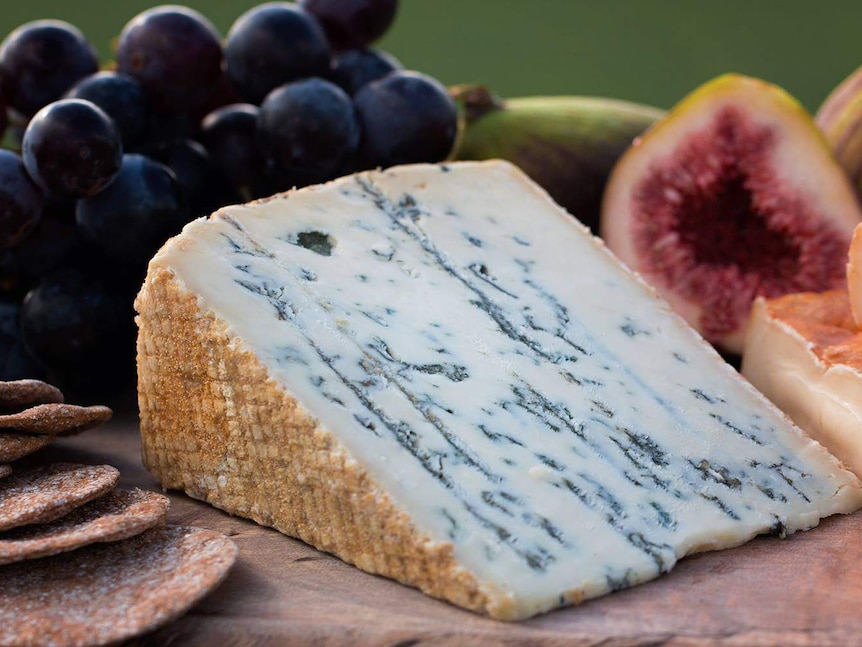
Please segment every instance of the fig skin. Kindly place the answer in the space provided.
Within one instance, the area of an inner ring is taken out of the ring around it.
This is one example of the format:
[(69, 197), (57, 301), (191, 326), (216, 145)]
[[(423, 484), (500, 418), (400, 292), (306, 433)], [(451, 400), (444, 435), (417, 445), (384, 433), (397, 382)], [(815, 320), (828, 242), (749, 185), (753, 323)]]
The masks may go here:
[(658, 108), (607, 98), (579, 96), (551, 96), (525, 97), (500, 100), (483, 86), (465, 85), (452, 88), (451, 92), (461, 108), (462, 118), (460, 138), (456, 146), (455, 158), (461, 160), (505, 159), (517, 165), (546, 190), (558, 203), (595, 233), (598, 229), (602, 195), (611, 169), (632, 141), (665, 113)]
[(835, 158), (844, 170), (851, 182), (858, 198), (862, 201), (862, 65), (837, 86), (827, 97), (816, 113), (815, 120), (827, 140)]
[[(779, 87), (743, 75), (725, 74), (692, 92), (650, 129), (621, 157), (610, 177), (602, 205), (601, 234), (609, 248), (660, 293), (678, 313), (719, 349), (738, 355), (742, 350), (751, 303), (757, 296), (774, 297), (793, 292), (818, 291), (844, 286), (846, 256), (854, 226), (862, 219), (862, 213), (851, 186), (809, 114), (797, 101)], [(652, 203), (648, 212), (643, 209), (647, 187)]]
[(849, 295), (849, 301), (853, 319), (857, 329), (862, 329), (862, 222), (855, 228), (850, 246), (846, 271), (847, 271), (847, 288)]

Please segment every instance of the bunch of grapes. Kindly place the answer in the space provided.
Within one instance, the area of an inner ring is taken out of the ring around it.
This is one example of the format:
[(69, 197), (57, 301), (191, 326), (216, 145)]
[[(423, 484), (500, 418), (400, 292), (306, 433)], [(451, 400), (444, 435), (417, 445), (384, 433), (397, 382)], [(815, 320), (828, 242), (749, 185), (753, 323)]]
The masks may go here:
[(156, 7), (133, 17), (116, 39), (115, 62), (100, 71), (96, 53), (79, 30), (66, 22), (46, 20), (25, 24), (9, 34), (0, 46), (0, 126), (6, 147), (0, 151), (0, 379), (49, 378), (81, 391), (117, 390), (132, 383), (134, 376), (133, 300), (152, 254), (188, 222), (223, 206), (330, 179), (359, 170), (405, 163), (442, 161), (451, 151), (456, 135), (456, 108), (443, 85), (424, 74), (404, 70), (394, 56), (368, 47), (388, 30), (397, 12), (397, 0), (304, 0), (263, 4), (238, 17), (223, 40), (212, 22), (194, 10), (174, 5)]

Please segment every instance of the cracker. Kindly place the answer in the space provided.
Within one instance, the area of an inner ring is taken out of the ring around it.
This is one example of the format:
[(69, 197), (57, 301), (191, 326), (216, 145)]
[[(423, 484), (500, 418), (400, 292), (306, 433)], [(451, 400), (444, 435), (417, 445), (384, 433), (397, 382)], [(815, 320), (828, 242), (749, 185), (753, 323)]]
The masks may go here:
[(119, 472), (116, 468), (106, 465), (93, 466), (59, 463), (20, 472), (0, 480), (0, 531), (24, 525), (50, 522), (62, 516), (75, 508), (101, 496), (113, 489), (119, 480)]
[(30, 454), (52, 443), (56, 438), (55, 436), (41, 435), (16, 434), (12, 433), (2, 432), (0, 435), (0, 462), (10, 462)]
[(0, 415), (0, 432), (4, 429), (19, 433), (28, 434), (68, 435), (79, 433), (108, 421), (112, 415), (112, 410), (108, 407), (99, 405), (86, 407), (59, 403), (37, 405), (17, 413)]
[(0, 478), (2, 478), (10, 475), (12, 472), (11, 466), (7, 464), (0, 464)]
[(125, 541), (90, 546), (62, 555), (0, 567), (0, 644), (11, 647), (36, 644), (60, 647), (84, 645), (100, 645), (123, 640), (151, 631), (183, 614), (194, 604), (218, 585), (236, 559), (237, 549), (230, 539), (214, 531), (182, 527), (155, 528)]
[(0, 565), (48, 556), (72, 550), (91, 544), (122, 540), (139, 534), (155, 526), (164, 524), (169, 506), (169, 500), (165, 495), (137, 489), (132, 491), (116, 490), (78, 508), (54, 522), (17, 528), (0, 534)]
[(57, 388), (39, 380), (27, 379), (12, 381), (0, 381), (0, 411), (7, 412), (20, 411), (31, 406), (50, 403), (63, 403), (64, 399), (62, 392)]

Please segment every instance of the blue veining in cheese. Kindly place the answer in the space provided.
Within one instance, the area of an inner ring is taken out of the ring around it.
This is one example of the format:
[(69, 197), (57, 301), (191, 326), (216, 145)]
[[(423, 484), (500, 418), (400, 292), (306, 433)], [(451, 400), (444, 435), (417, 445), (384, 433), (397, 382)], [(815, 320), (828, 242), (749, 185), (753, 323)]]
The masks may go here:
[(517, 618), (655, 578), (687, 553), (737, 545), (762, 532), (788, 533), (816, 525), (821, 517), (862, 506), (859, 483), (725, 364), (677, 315), (519, 172), (501, 161), (440, 166), (422, 165), (354, 176), (270, 200), (227, 209), (186, 227), (181, 244), (169, 244), (153, 261), (168, 267), (247, 346), (308, 412), (315, 416), (433, 541), (451, 542), (459, 562), (484, 586), (510, 600)]

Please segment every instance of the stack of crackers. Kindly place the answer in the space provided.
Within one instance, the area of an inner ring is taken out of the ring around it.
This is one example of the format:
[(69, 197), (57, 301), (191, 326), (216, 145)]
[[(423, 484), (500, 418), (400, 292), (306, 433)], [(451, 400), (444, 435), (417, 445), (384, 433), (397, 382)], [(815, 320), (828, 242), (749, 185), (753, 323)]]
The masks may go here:
[(63, 403), (63, 395), (57, 388), (34, 379), (0, 383), (0, 646), (35, 645), (101, 645), (119, 641), (153, 630), (182, 614), (220, 582), (236, 559), (236, 545), (222, 534), (196, 528), (166, 526), (169, 498), (155, 492), (115, 489), (121, 476), (114, 466), (61, 463), (19, 469), (12, 463), (62, 437), (77, 434), (111, 419), (111, 409), (102, 406), (82, 407)]

